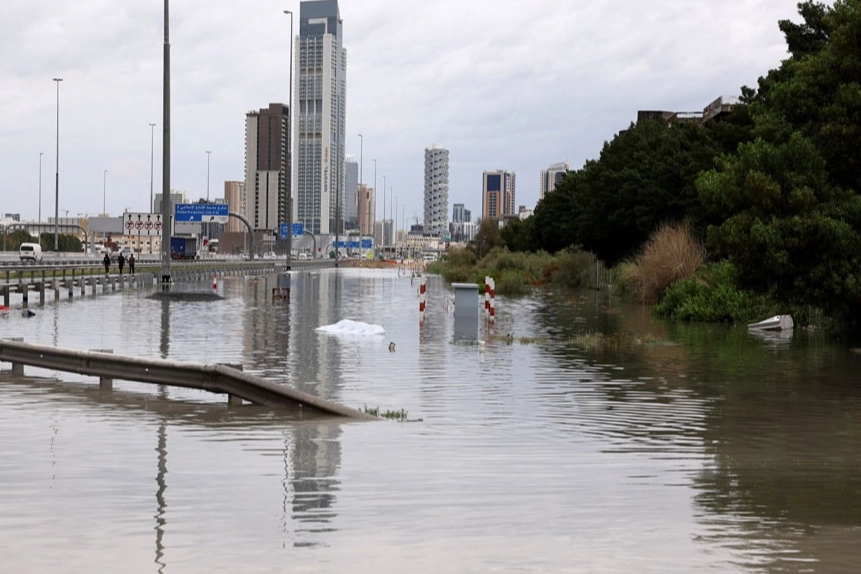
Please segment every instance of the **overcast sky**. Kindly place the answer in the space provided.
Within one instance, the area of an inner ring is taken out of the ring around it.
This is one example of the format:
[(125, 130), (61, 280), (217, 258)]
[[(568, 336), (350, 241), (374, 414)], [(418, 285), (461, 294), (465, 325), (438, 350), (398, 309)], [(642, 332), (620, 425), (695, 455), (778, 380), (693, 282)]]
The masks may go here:
[[(450, 203), (464, 203), (476, 219), (481, 215), (481, 175), (484, 170), (505, 169), (516, 172), (516, 204), (535, 207), (540, 169), (564, 160), (574, 169), (597, 157), (603, 144), (634, 120), (638, 109), (698, 111), (719, 95), (734, 95), (787, 57), (777, 20), (799, 20), (795, 0), (533, 0), (526, 2), (507, 0), (340, 0), (347, 57), (347, 153), (360, 157), (360, 132), (363, 136), (363, 181), (374, 186), (374, 162), (379, 199), (386, 175), (388, 213), (392, 193), (408, 223), (423, 217), (423, 149), (437, 143), (450, 150)], [(57, 86), (52, 79), (59, 76), (60, 216), (101, 213), (104, 193), (108, 213), (148, 210), (150, 190), (150, 123), (155, 123), (155, 194), (161, 191), (163, 3), (159, 0), (0, 0), (0, 213), (20, 213), (24, 220), (36, 219), (39, 207), (39, 152), (42, 156), (42, 219), (54, 214)], [(174, 0), (171, 5), (172, 113), (172, 189), (184, 190), (192, 201), (207, 195), (207, 149), (210, 153), (209, 197), (223, 197), (224, 180), (244, 180), (244, 122), (246, 112), (288, 99), (290, 18), (282, 10), (295, 10), (294, 31), (298, 34), (298, 0)]]

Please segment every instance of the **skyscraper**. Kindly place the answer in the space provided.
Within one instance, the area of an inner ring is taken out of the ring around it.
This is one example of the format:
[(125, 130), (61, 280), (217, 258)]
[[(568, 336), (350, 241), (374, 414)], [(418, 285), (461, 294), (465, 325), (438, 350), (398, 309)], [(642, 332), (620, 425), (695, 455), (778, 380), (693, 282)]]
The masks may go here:
[[(316, 234), (334, 233), (336, 217), (343, 220), (345, 179), (344, 172), (346, 110), (346, 50), (342, 45), (342, 24), (337, 0), (316, 0), (300, 2), (300, 23), (294, 62), (297, 78), (293, 104), (296, 115), (294, 133), (296, 145), (294, 209), (293, 221), (304, 223), (305, 230)], [(336, 215), (336, 206), (340, 206), (340, 215)]]
[(441, 146), (434, 145), (430, 148), (425, 150), (424, 175), (424, 229), (425, 233), (437, 235), (448, 235), (448, 194), (449, 172), (449, 151)]
[(506, 171), (484, 171), (483, 173), (482, 219), (499, 219), (506, 215), (514, 215), (515, 197), (515, 173)]
[(563, 162), (552, 165), (545, 170), (541, 170), (540, 175), (539, 200), (540, 202), (546, 194), (555, 189), (556, 185), (560, 183), (565, 177), (569, 170), (568, 164)]
[(358, 229), (358, 206), (359, 166), (353, 156), (347, 156), (345, 160), (345, 200), (341, 212), (344, 219), (346, 229)]
[(452, 223), (467, 223), (471, 221), (471, 211), (465, 208), (465, 204), (461, 203), (455, 203), (453, 206), (453, 210)]
[[(230, 210), (239, 213), (244, 212), (244, 191), (245, 193), (244, 183), (239, 181), (224, 181), (224, 196), (227, 201)], [(225, 231), (234, 233), (238, 232), (242, 232), (244, 228), (241, 222), (236, 217), (230, 217), (226, 226)]]
[(290, 117), (288, 107), (279, 103), (271, 103), (268, 108), (250, 112), (246, 116), (245, 177), (245, 191), (244, 214), (254, 229), (271, 231), (278, 230), (281, 222), (286, 222), (286, 200), (289, 181), (288, 163), (289, 125)]
[(364, 184), (360, 184), (358, 187), (357, 201), (358, 205), (358, 228), (361, 235), (370, 236), (374, 234), (375, 208), (375, 189)]

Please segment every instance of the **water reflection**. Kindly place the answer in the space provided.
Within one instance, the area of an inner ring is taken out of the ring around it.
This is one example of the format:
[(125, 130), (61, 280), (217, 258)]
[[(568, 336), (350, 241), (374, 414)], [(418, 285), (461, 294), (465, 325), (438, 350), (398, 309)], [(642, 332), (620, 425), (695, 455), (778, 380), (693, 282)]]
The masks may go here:
[[(820, 334), (797, 333), (792, 337), (752, 337), (744, 327), (663, 323), (643, 316), (634, 305), (624, 309), (605, 323), (612, 331), (659, 335), (660, 344), (588, 354), (566, 347), (553, 350), (569, 372), (580, 369), (580, 393), (599, 393), (595, 401), (579, 399), (578, 406), (590, 430), (607, 436), (614, 448), (629, 449), (638, 443), (658, 454), (668, 452), (703, 452), (707, 462), (691, 476), (696, 490), (697, 518), (704, 530), (697, 540), (726, 548), (738, 556), (737, 566), (755, 571), (782, 572), (854, 572), (861, 554), (861, 443), (861, 392), (852, 373), (859, 367), (859, 359), (838, 345), (827, 343)], [(592, 329), (590, 318), (550, 304), (543, 314), (548, 332), (567, 335)], [(583, 321), (571, 321), (572, 314)]]
[[(223, 396), (116, 381), (114, 393), (99, 393), (97, 381), (71, 374), (64, 383), (46, 382), (37, 371), (15, 380), (0, 372), (0, 532), (4, 566), (19, 571), (84, 571), (95, 554), (106, 566), (144, 563), (164, 572), (195, 562), (203, 570), (278, 570), (288, 560), (292, 570), (339, 572), (374, 563), (374, 571), (495, 571), (714, 571), (753, 572), (851, 571), (861, 558), (861, 484), (856, 476), (861, 460), (861, 394), (855, 381), (861, 358), (813, 334), (798, 333), (780, 350), (732, 326), (669, 323), (652, 319), (648, 308), (610, 300), (605, 292), (555, 293), (514, 300), (498, 297), (496, 324), (480, 323), (481, 345), (455, 345), (449, 291), (440, 279), (429, 277), (426, 321), (418, 322), (417, 286), (393, 273), (346, 270), (293, 274), (291, 303), (271, 300), (272, 281), (264, 277), (224, 278), (218, 289), (224, 300), (204, 303), (154, 301), (133, 292), (61, 302), (27, 321), (14, 323), (26, 340), (176, 359), (241, 363), (245, 369), (353, 407), (404, 408), (423, 423), (346, 424), (250, 406), (227, 408)], [(326, 337), (313, 328), (349, 319), (385, 326), (386, 336), (366, 340)], [(588, 352), (569, 343), (571, 337), (595, 331), (628, 334), (650, 343)], [(124, 546), (77, 548), (109, 529)], [(23, 551), (30, 539), (55, 541), (42, 553)], [(74, 530), (80, 537), (73, 543), (56, 534)]]

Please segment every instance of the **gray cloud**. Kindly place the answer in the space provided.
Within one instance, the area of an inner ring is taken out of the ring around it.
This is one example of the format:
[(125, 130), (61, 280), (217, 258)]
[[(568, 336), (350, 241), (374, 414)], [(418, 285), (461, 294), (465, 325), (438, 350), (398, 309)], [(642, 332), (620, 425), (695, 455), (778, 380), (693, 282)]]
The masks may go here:
[[(451, 202), (462, 202), (479, 215), (481, 171), (503, 167), (518, 172), (517, 204), (535, 204), (539, 169), (566, 159), (574, 168), (597, 156), (603, 143), (629, 124), (639, 108), (697, 110), (719, 95), (734, 93), (780, 63), (786, 51), (776, 20), (797, 17), (795, 3), (784, 0), (727, 0), (723, 2), (634, 0), (600, 2), (537, 0), (528, 3), (488, 0), (393, 3), (380, 0), (340, 1), (348, 58), (348, 153), (359, 156), (359, 132), (364, 135), (364, 181), (373, 184), (373, 158), (377, 158), (379, 187), (384, 173), (410, 218), (421, 215), (423, 149), (437, 142), (451, 149)], [(142, 211), (149, 200), (150, 121), (161, 125), (162, 3), (142, 0), (10, 0), (0, 3), (0, 164), (3, 174), (3, 210), (34, 219), (37, 209), (38, 153), (43, 155), (43, 215), (52, 197), (56, 94), (52, 78), (60, 75), (60, 138), (61, 206), (73, 215), (101, 211), (103, 170), (108, 169), (108, 210), (116, 214), (127, 207)], [(172, 186), (196, 198), (206, 195), (206, 150), (211, 150), (211, 195), (220, 197), (225, 179), (243, 179), (244, 113), (288, 97), (289, 18), (281, 10), (295, 9), (294, 32), (298, 33), (298, 2), (184, 0), (171, 5), (172, 83)], [(156, 136), (156, 192), (160, 191), (160, 132)]]

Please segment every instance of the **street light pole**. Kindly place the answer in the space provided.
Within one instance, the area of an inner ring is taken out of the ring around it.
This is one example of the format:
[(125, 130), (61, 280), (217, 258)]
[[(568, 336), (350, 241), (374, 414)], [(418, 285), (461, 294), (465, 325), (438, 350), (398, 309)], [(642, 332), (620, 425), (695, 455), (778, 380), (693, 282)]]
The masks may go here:
[(206, 195), (207, 203), (209, 203), (210, 195), (210, 157), (211, 151), (206, 151), (207, 157), (207, 184), (206, 189), (207, 193)]
[(289, 271), (291, 265), (292, 249), (292, 194), (293, 172), (292, 154), (293, 142), (292, 136), (294, 129), (293, 117), (294, 117), (293, 111), (294, 107), (292, 99), (293, 55), (293, 46), (294, 42), (293, 31), (293, 12), (289, 10), (284, 10), (284, 13), (290, 15), (290, 51), (289, 74), (288, 109), (289, 118), (288, 135), (288, 147), (287, 154), (288, 158), (289, 182), (287, 182), (286, 207), (285, 220), (287, 229), (286, 246), (286, 266)]
[[(210, 195), (210, 157), (211, 151), (207, 150), (205, 153), (207, 154), (207, 175), (206, 192), (206, 196), (207, 204), (209, 203)], [(210, 223), (208, 220), (206, 223), (206, 237), (209, 242), (211, 239), (211, 230)]]
[(42, 157), (44, 154), (44, 152), (39, 152), (39, 182), (38, 195), (39, 199), (38, 212), (38, 221), (41, 225), (42, 220), (41, 217), (41, 211), (42, 203), (41, 205), (42, 185)]
[(386, 247), (386, 226), (385, 222), (386, 204), (385, 197), (386, 199), (386, 177), (387, 176), (383, 175), (384, 182), (382, 203), (383, 207), (381, 234), (382, 247)]
[[(157, 125), (154, 123), (150, 123), (149, 125), (151, 128), (151, 154), (150, 187), (150, 196), (149, 211), (151, 214), (154, 208), (153, 185), (153, 174), (154, 152), (154, 127)], [(152, 246), (152, 240), (150, 237), (150, 250)]]
[(107, 216), (106, 207), (106, 176), (109, 170), (105, 169), (103, 175), (103, 210), (102, 212), (104, 216)]
[[(364, 190), (362, 189), (363, 181), (363, 134), (357, 134), (360, 139), (360, 164), (359, 185), (359, 189), (356, 195), (356, 205), (357, 211), (359, 204), (359, 193)], [(361, 228), (359, 231), (359, 249), (361, 249)]]
[(56, 104), (56, 160), (55, 183), (55, 222), (54, 245), (55, 252), (59, 252), (59, 176), (59, 83), (64, 80), (61, 78), (53, 78), (56, 84)]
[[(374, 169), (374, 191), (375, 195), (374, 200), (374, 220), (376, 215), (376, 205), (377, 197), (376, 199), (377, 187), (377, 162), (376, 158), (373, 159)], [(372, 235), (374, 234), (375, 220), (372, 224)]]

